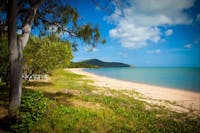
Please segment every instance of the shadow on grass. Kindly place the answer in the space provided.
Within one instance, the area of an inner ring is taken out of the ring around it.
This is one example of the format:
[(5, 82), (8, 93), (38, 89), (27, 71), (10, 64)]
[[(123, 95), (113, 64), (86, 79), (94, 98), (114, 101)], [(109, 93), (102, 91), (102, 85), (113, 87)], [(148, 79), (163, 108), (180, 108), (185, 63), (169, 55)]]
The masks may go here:
[(4, 85), (0, 85), (0, 133), (2, 132), (9, 131), (11, 120), (8, 119), (7, 114), (8, 109), (9, 93), (9, 89), (8, 87)]
[[(3, 85), (0, 85), (0, 133), (3, 132), (16, 132), (12, 130), (11, 126), (19, 122), (20, 118), (16, 120), (10, 119), (8, 117), (8, 113), (7, 115), (8, 110), (9, 92), (9, 88)], [(55, 101), (57, 102), (55, 103), (62, 104), (69, 106), (73, 106), (69, 100), (70, 97), (71, 99), (74, 95), (73, 93), (69, 92), (63, 93), (65, 92), (58, 92), (54, 93), (46, 92), (42, 91), (44, 99), (45, 98), (49, 98), (47, 99)], [(23, 88), (23, 95), (29, 95), (38, 91), (39, 90), (33, 90), (25, 88)], [(43, 86), (47, 85), (51, 85), (49, 83), (43, 82), (36, 82), (30, 85), (38, 86), (43, 85)], [(20, 109), (20, 112), (25, 110), (27, 109)]]
[(61, 92), (51, 93), (47, 92), (43, 92), (44, 96), (50, 99), (55, 101), (60, 104), (63, 104), (68, 106), (72, 106), (71, 101), (70, 103), (69, 98), (75, 97), (73, 96), (75, 95), (69, 92), (65, 93)]
[(7, 109), (8, 107), (9, 93), (9, 88), (7, 86), (1, 85), (0, 86), (0, 106), (2, 106)]
[(53, 85), (53, 84), (49, 82), (35, 81), (30, 81), (32, 82), (24, 83), (24, 85), (28, 86), (41, 87)]

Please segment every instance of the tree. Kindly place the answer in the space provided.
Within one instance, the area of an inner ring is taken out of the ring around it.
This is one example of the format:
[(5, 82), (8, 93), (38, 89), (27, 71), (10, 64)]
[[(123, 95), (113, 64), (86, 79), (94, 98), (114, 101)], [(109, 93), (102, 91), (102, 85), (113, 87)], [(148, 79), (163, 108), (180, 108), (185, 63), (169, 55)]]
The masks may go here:
[(54, 35), (50, 35), (52, 36), (40, 38), (36, 37), (31, 37), (28, 42), (28, 45), (25, 47), (24, 52), (23, 66), (23, 70), (26, 75), (26, 80), (29, 80), (32, 75), (35, 74), (47, 74), (51, 73), (51, 71), (57, 68), (65, 67), (65, 66), (69, 65), (70, 61), (72, 58), (72, 51), (70, 43), (67, 41), (63, 41), (56, 37), (51, 37)]
[[(105, 41), (100, 39), (100, 34), (97, 27), (93, 27), (92, 25), (88, 24), (84, 25), (80, 25), (78, 22), (79, 17), (77, 11), (73, 8), (67, 5), (66, 1), (60, 0), (55, 0), (57, 1), (51, 0), (0, 0), (0, 15), (1, 13), (0, 22), (0, 36), (6, 32), (8, 33), (9, 60), (10, 70), (10, 88), (9, 105), (9, 109), (8, 113), (10, 118), (15, 118), (20, 106), (21, 101), (22, 85), (22, 68), (23, 50), (27, 43), (32, 29), (39, 29), (40, 35), (48, 34), (49, 27), (54, 27), (55, 31), (60, 33), (67, 32), (69, 36), (78, 38), (84, 42), (93, 46), (94, 46), (100, 41), (104, 42)], [(21, 31), (23, 33), (19, 36), (17, 36), (17, 31)], [(75, 44), (71, 46), (77, 46)]]

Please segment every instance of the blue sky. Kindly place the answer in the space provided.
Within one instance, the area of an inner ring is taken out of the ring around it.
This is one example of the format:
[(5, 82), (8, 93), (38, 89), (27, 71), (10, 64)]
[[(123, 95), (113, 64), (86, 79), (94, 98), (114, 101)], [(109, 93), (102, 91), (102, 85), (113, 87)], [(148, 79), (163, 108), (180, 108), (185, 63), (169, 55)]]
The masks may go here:
[(108, 6), (108, 10), (101, 10), (90, 0), (73, 0), (70, 4), (77, 9), (81, 17), (81, 23), (89, 22), (99, 27), (102, 37), (106, 39), (107, 43), (104, 45), (98, 44), (96, 48), (92, 52), (88, 52), (88, 47), (83, 45), (78, 46), (79, 51), (74, 53), (74, 61), (80, 61), (93, 58), (97, 58), (106, 61), (113, 61), (122, 62), (137, 66), (200, 66), (200, 1), (196, 0), (158, 0), (160, 1), (152, 0), (130, 0), (129, 5), (125, 6), (121, 9), (120, 6), (114, 5), (106, 0), (101, 1), (95, 0), (102, 6)]

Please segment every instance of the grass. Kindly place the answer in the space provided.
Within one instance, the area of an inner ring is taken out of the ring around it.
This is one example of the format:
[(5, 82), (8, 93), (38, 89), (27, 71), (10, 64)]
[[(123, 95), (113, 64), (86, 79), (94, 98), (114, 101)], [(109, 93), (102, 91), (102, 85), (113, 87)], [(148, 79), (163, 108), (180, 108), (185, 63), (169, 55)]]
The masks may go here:
[[(200, 132), (200, 122), (199, 118), (193, 118), (188, 116), (188, 114), (178, 113), (169, 110), (160, 106), (155, 106), (139, 100), (125, 94), (129, 93), (133, 96), (141, 95), (133, 91), (119, 91), (107, 88), (102, 88), (91, 85), (94, 81), (88, 80), (86, 76), (74, 74), (68, 71), (60, 70), (56, 70), (52, 75), (49, 82), (30, 82), (23, 90), (22, 107), (19, 113), (20, 121), (11, 124), (11, 126), (6, 129), (1, 129), (10, 132), (46, 132), (50, 133), (61, 132), (81, 132), (85, 133), (92, 132), (109, 132), (113, 133), (122, 132), (188, 132)], [(1, 107), (2, 106), (7, 103), (0, 98)], [(6, 95), (2, 88), (0, 95)]]

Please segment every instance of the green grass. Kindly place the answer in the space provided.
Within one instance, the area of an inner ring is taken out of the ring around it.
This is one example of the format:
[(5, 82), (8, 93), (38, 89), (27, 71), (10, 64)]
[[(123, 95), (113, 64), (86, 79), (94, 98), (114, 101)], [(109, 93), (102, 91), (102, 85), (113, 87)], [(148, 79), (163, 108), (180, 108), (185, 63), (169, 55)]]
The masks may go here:
[(120, 132), (120, 133), (139, 132), (187, 132), (200, 132), (200, 122), (199, 118), (194, 118), (190, 117), (186, 114), (173, 112), (165, 108), (146, 103), (128, 96), (124, 93), (129, 93), (134, 96), (139, 96), (138, 92), (130, 91), (119, 91), (106, 88), (99, 88), (90, 84), (94, 81), (88, 80), (86, 76), (74, 74), (68, 71), (60, 70), (56, 70), (52, 75), (50, 83), (42, 82), (32, 82), (28, 85), (33, 89), (24, 89), (22, 101), (22, 108), (19, 114), (21, 120), (17, 123), (12, 124), (9, 131), (22, 132), (46, 132), (50, 133), (75, 132), (81, 132), (85, 133), (92, 132), (111, 132), (115, 133)]
[(75, 74), (70, 72), (68, 72), (64, 70), (56, 70), (58, 71), (54, 71), (54, 73), (52, 75), (52, 82), (54, 86), (54, 88), (61, 89), (70, 89), (81, 90), (85, 89), (89, 90), (93, 88), (95, 87), (87, 84), (89, 83), (93, 83), (93, 81), (92, 80), (84, 79), (87, 78), (86, 76), (82, 75)]

